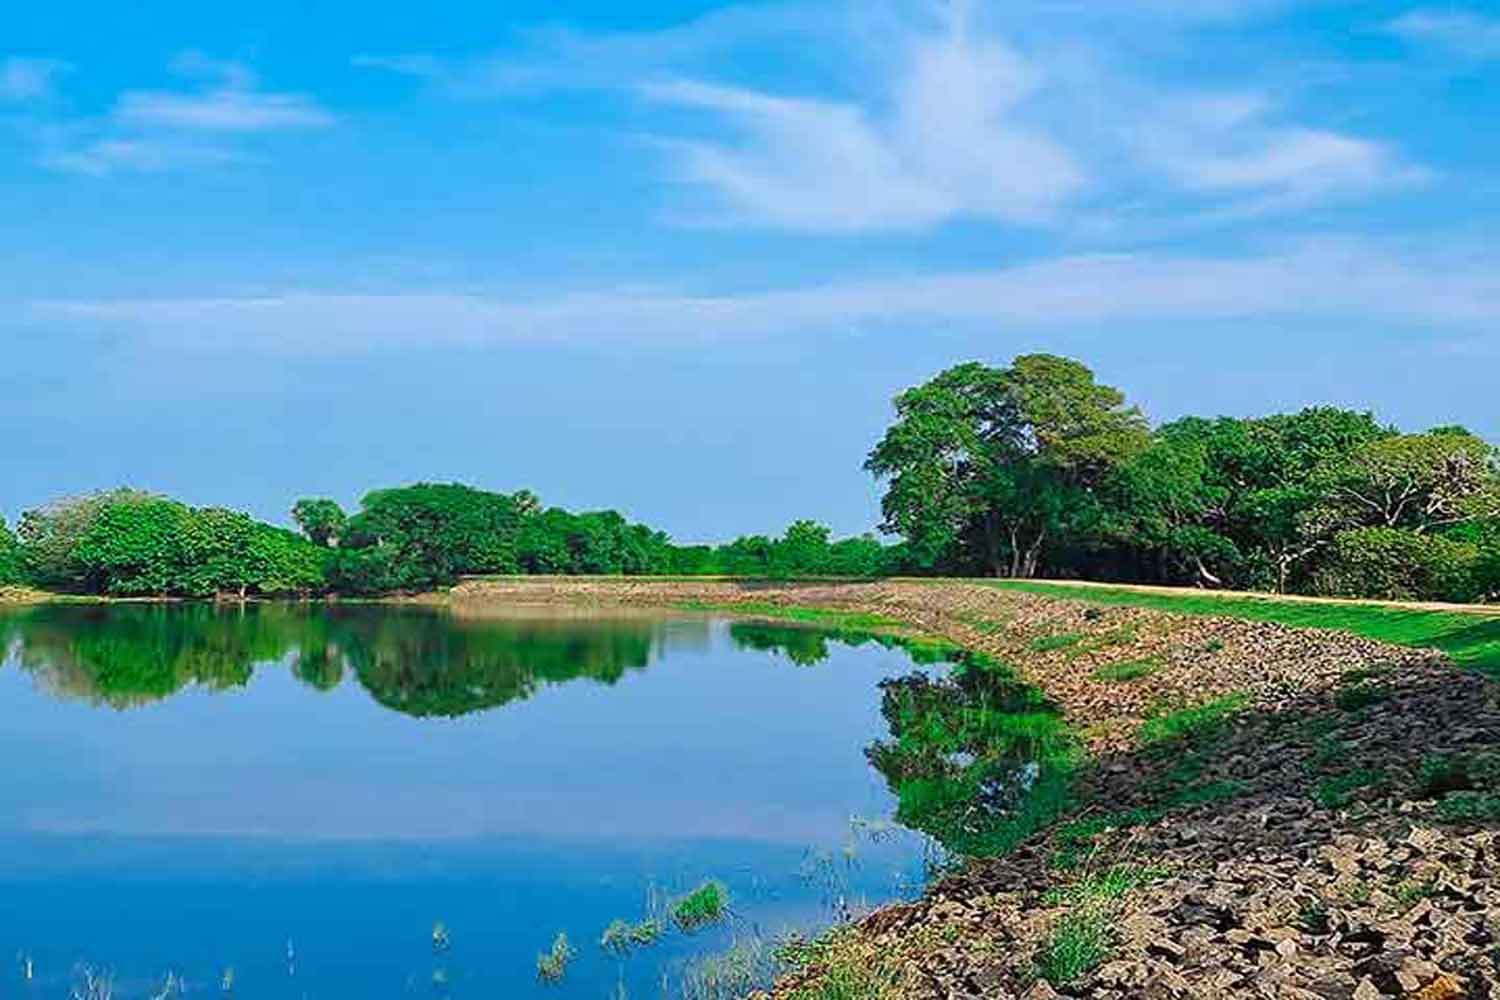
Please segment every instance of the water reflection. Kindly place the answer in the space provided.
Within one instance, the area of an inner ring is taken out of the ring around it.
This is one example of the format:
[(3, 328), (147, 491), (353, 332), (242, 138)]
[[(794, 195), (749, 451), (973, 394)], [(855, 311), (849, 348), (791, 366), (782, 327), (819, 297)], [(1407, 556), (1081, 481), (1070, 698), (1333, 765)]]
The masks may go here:
[[(200, 992), (233, 963), (248, 995), (284, 976), (286, 939), (296, 939), (299, 996), (387, 995), (392, 981), (431, 991), (431, 928), (442, 919), (456, 950), (443, 954), (443, 986), (457, 996), (535, 994), (535, 957), (561, 930), (582, 947), (562, 993), (597, 998), (624, 980), (633, 995), (655, 995), (663, 966), (727, 944), (745, 925), (691, 939), (679, 934), (621, 965), (592, 945), (615, 918), (638, 919), (641, 888), (658, 882), (678, 893), (707, 878), (724, 879), (744, 924), (767, 930), (845, 915), (860, 897), (876, 903), (919, 887), (929, 833), (953, 848), (972, 846), (1000, 815), (1022, 815), (1049, 772), (1031, 757), (1048, 752), (1053, 713), (1006, 673), (966, 664), (912, 675), (913, 665), (952, 653), (941, 648), (904, 649), (892, 638), (769, 623), (650, 617), (461, 616), (429, 608), (370, 605), (76, 605), (0, 611), (0, 646), (15, 669), (0, 670), (0, 754), (28, 764), (0, 775), (0, 844), (9, 861), (0, 879), (0, 947), (25, 948), (60, 978), (79, 960), (104, 961), (141, 981), (183, 961)], [(460, 963), (461, 954), (485, 954), (483, 967)]]
[(379, 704), (411, 716), (455, 717), (531, 698), (543, 687), (584, 679), (611, 686), (631, 671), (645, 669), (670, 641), (675, 647), (700, 648), (707, 642), (708, 621), (661, 622), (642, 619), (549, 619), (461, 618), (425, 608), (335, 607), (259, 604), (240, 607), (140, 604), (136, 605), (43, 605), (0, 616), (0, 638), (18, 664), (53, 694), (123, 709), (158, 701), (193, 685), (221, 691), (248, 685), (257, 666), (289, 660), (294, 676), (312, 688), (330, 692), (351, 674)]

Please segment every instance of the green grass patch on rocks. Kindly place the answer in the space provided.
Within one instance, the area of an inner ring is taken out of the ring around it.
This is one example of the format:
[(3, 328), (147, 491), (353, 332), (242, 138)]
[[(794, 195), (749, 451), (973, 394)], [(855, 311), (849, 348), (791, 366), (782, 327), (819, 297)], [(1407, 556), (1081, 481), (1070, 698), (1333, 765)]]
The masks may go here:
[(1037, 974), (1055, 986), (1066, 987), (1099, 966), (1110, 955), (1115, 935), (1114, 925), (1120, 902), (1129, 892), (1166, 876), (1166, 869), (1136, 865), (1117, 865), (1101, 872), (1087, 875), (1074, 883), (1048, 892), (1043, 901), (1050, 906), (1065, 905), (1070, 908), (1055, 924), (1035, 959)]
[(1249, 703), (1249, 695), (1242, 693), (1234, 693), (1195, 705), (1174, 709), (1163, 707), (1158, 709), (1144, 721), (1138, 734), (1138, 742), (1142, 747), (1146, 747), (1206, 736), (1221, 727), (1226, 720), (1244, 708)]
[(1132, 660), (1103, 665), (1095, 670), (1092, 675), (1093, 680), (1110, 683), (1125, 683), (1144, 678), (1156, 673), (1164, 664), (1162, 657), (1150, 657), (1142, 659)]
[(746, 616), (770, 618), (826, 626), (831, 628), (871, 631), (903, 630), (907, 625), (898, 619), (874, 613), (762, 602), (726, 602), (684, 601), (674, 605), (681, 610), (704, 612), (721, 612)]
[(1086, 640), (1087, 636), (1082, 633), (1063, 633), (1038, 637), (1030, 641), (1028, 647), (1031, 652), (1038, 653), (1046, 653), (1070, 649), (1078, 646)]
[(1323, 779), (1314, 789), (1313, 797), (1319, 806), (1328, 809), (1336, 809), (1345, 807), (1353, 801), (1359, 791), (1384, 783), (1385, 777), (1383, 772), (1370, 769), (1358, 769), (1353, 771)]
[(1147, 608), (1179, 614), (1217, 616), (1303, 627), (1345, 631), (1398, 645), (1441, 650), (1459, 664), (1500, 677), (1500, 607), (1493, 614), (1417, 609), (1380, 604), (1297, 601), (1266, 597), (1144, 591), (1113, 587), (1083, 587), (1034, 581), (991, 581), (990, 586), (1086, 603)]

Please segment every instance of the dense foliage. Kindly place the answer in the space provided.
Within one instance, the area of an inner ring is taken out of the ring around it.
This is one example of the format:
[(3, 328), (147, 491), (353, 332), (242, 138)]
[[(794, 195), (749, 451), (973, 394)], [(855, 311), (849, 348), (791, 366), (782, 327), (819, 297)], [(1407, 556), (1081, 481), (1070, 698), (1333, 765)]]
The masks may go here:
[(782, 536), (773, 538), (762, 535), (742, 536), (729, 543), (718, 546), (683, 546), (675, 548), (671, 555), (671, 572), (684, 575), (718, 575), (787, 578), (811, 576), (878, 577), (903, 571), (906, 565), (905, 546), (884, 545), (873, 533), (832, 542), (829, 528), (810, 520), (798, 520), (788, 527)]
[(881, 529), (900, 540), (892, 545), (873, 534), (834, 541), (827, 526), (799, 519), (778, 536), (746, 535), (720, 545), (677, 545), (664, 533), (608, 510), (578, 513), (544, 506), (531, 491), (490, 492), (459, 484), (424, 483), (369, 492), (351, 515), (332, 499), (301, 498), (290, 511), (300, 535), (221, 508), (198, 508), (129, 488), (67, 498), (24, 513), (13, 535), (0, 521), (0, 585), (23, 583), (64, 592), (133, 596), (370, 595), (438, 589), (471, 574), (712, 575), (773, 578), (932, 575), (1079, 578), (1347, 596), (1468, 601), (1500, 599), (1500, 459), (1494, 446), (1460, 426), (1403, 434), (1367, 413), (1324, 406), (1262, 417), (1187, 417), (1154, 428), (1124, 394), (1072, 359), (1033, 353), (999, 369), (975, 362), (958, 365), (895, 397), (895, 420), (868, 456), (864, 467), (885, 483)]
[(1368, 414), (1323, 406), (1261, 418), (1185, 418), (1152, 430), (1118, 390), (1097, 384), (1088, 368), (1067, 359), (1026, 355), (1004, 370), (964, 364), (896, 397), (897, 420), (870, 456), (866, 467), (889, 482), (883, 505), (886, 529), (902, 534), (921, 568), (941, 573), (1070, 577), (1373, 597), (1475, 600), (1500, 596), (1500, 467), (1494, 447), (1461, 427), (1440, 427), (1421, 434), (1401, 434)]
[(614, 510), (576, 514), (557, 508), (544, 510), (530, 491), (507, 494), (488, 492), (457, 484), (418, 484), (407, 487), (374, 491), (363, 499), (360, 511), (346, 518), (332, 500), (301, 500), (293, 512), (311, 539), (333, 549), (329, 581), (335, 590), (361, 594), (419, 590), (451, 584), (464, 575), (533, 573), (544, 574), (660, 574), (672, 569), (672, 545), (665, 534), (628, 521)]
[(326, 554), (294, 533), (222, 508), (193, 508), (179, 502), (134, 491), (120, 490), (60, 501), (25, 514), (21, 523), (21, 561), (29, 580), (61, 591), (128, 596), (292, 595), (319, 592), (324, 588)]
[(0, 518), (0, 586), (12, 585), (21, 582), (23, 578), (19, 545), (15, 536), (10, 530), (3, 518)]

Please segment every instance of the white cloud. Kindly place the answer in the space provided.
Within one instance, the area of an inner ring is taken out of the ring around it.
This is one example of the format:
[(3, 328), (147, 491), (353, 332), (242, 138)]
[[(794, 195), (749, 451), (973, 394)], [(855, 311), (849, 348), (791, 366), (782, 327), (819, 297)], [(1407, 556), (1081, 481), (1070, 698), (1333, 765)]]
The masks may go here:
[(625, 290), (526, 300), (451, 294), (367, 295), (292, 293), (264, 297), (33, 303), (31, 319), (105, 325), (186, 347), (220, 346), (238, 350), (344, 354), (378, 346), (564, 339), (712, 339), (858, 329), (905, 331), (938, 328), (1036, 329), (1081, 324), (1257, 318), (1283, 320), (1324, 319), (1413, 322), (1459, 331), (1486, 331), (1500, 320), (1500, 270), (1489, 260), (1439, 266), (1330, 241), (1279, 252), (1227, 258), (1152, 254), (1068, 257), (1008, 268), (717, 295)]
[[(693, 201), (667, 211), (670, 218), (823, 233), (918, 230), (969, 220), (1087, 232), (1123, 214), (1137, 220), (1174, 217), (1208, 225), (1338, 198), (1366, 197), (1417, 183), (1429, 176), (1390, 143), (1306, 120), (1287, 100), (1271, 104), (1275, 80), (1254, 81), (1264, 94), (1208, 96), (1173, 80), (1137, 52), (1181, 51), (1206, 42), (1198, 35), (1285, 6), (1288, 0), (862, 0), (833, 4), (735, 7), (660, 31), (590, 35), (557, 29), (528, 33), (503, 54), (449, 61), (426, 54), (360, 57), (357, 63), (418, 77), (442, 93), (471, 98), (593, 88), (630, 91), (647, 98), (648, 132)], [(773, 87), (730, 77), (758, 55), (773, 52), (792, 80), (804, 73), (821, 82)]]
[(1470, 58), (1479, 59), (1500, 58), (1500, 19), (1461, 9), (1420, 9), (1407, 13), (1387, 23), (1387, 30), (1411, 42), (1437, 46)]
[(736, 134), (737, 140), (681, 140), (670, 143), (683, 178), (711, 190), (738, 220), (817, 231), (924, 227), (960, 217), (979, 217), (1024, 223), (1043, 221), (1085, 185), (1084, 172), (1069, 152), (1043, 132), (1022, 122), (1016, 111), (1042, 83), (1038, 72), (1014, 51), (995, 40), (976, 39), (960, 28), (914, 43), (889, 85), (888, 112), (869, 103), (780, 97), (692, 81), (648, 85), (641, 89), (650, 100), (711, 111)]
[(44, 164), (59, 171), (103, 177), (119, 171), (151, 173), (168, 171), (185, 167), (228, 163), (240, 158), (233, 150), (215, 146), (173, 139), (153, 138), (105, 138), (54, 151), (43, 155)]
[(120, 125), (131, 127), (230, 132), (256, 132), (325, 127), (334, 123), (334, 117), (305, 95), (263, 92), (233, 89), (218, 89), (194, 94), (151, 91), (135, 91), (122, 94), (113, 112), (113, 118)]
[(0, 102), (20, 102), (42, 100), (53, 96), (56, 78), (70, 68), (66, 62), (49, 59), (9, 57), (0, 60)]
[(1398, 151), (1385, 144), (1333, 131), (1278, 122), (1272, 102), (1262, 93), (1245, 93), (1169, 99), (1145, 117), (1152, 124), (1136, 130), (1134, 143), (1142, 158), (1187, 193), (1251, 199), (1229, 204), (1227, 211), (1296, 207), (1323, 198), (1365, 195), (1376, 190), (1421, 182), (1429, 177), (1426, 171), (1407, 163)]
[(120, 93), (109, 113), (99, 119), (78, 119), (56, 123), (42, 130), (45, 140), (40, 162), (51, 169), (100, 177), (123, 172), (159, 172), (237, 162), (246, 158), (237, 148), (226, 144), (228, 136), (323, 128), (335, 124), (335, 117), (306, 94), (262, 91), (255, 73), (240, 63), (215, 60), (194, 51), (180, 54), (171, 64), (173, 73), (203, 82), (194, 88), (182, 90), (132, 90)]

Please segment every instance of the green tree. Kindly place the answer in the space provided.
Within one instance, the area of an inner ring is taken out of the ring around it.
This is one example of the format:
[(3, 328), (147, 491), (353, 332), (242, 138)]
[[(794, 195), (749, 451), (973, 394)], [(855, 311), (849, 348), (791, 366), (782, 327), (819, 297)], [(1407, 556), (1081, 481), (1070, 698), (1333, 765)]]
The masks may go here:
[(1333, 539), (1328, 556), (1313, 576), (1313, 591), (1330, 596), (1369, 597), (1397, 600), (1471, 601), (1482, 595), (1483, 584), (1478, 575), (1482, 556), (1476, 544), (1399, 528), (1367, 527), (1342, 532)]
[(829, 573), (830, 553), (830, 528), (810, 520), (799, 520), (788, 526), (781, 539), (772, 545), (769, 557), (769, 571), (772, 576), (785, 577), (822, 575)]
[(22, 572), (20, 548), (16, 538), (7, 525), (3, 517), (0, 517), (0, 586), (16, 584), (22, 582)]
[(130, 488), (118, 488), (80, 496), (63, 498), (24, 512), (17, 527), (25, 575), (38, 586), (59, 591), (85, 591), (89, 589), (88, 570), (77, 557), (77, 546), (89, 532), (102, 511), (114, 505), (143, 503), (156, 499), (153, 494)]
[(998, 575), (1029, 577), (1040, 571), (1048, 545), (1086, 527), (1095, 516), (1094, 491), (1117, 466), (1143, 451), (1150, 441), (1146, 420), (1117, 389), (1097, 383), (1092, 372), (1079, 362), (1050, 355), (1025, 355), (1002, 370), (971, 362), (945, 371), (926, 384), (901, 393), (895, 400), (897, 419), (867, 459), (866, 469), (889, 483), (882, 504), (884, 529), (905, 537), (913, 557), (922, 565), (980, 569)]
[(1316, 485), (1322, 498), (1314, 520), (1322, 530), (1349, 530), (1360, 527), (1402, 528), (1421, 534), (1465, 524), (1500, 519), (1500, 479), (1494, 446), (1466, 432), (1446, 429), (1437, 433), (1394, 436), (1374, 441), (1325, 468)]
[(292, 517), (306, 537), (315, 544), (327, 548), (337, 547), (344, 531), (348, 518), (341, 506), (331, 499), (305, 498), (297, 501), (292, 508)]
[(360, 511), (348, 520), (331, 572), (337, 588), (356, 593), (376, 593), (394, 590), (419, 590), (452, 584), (462, 574), (517, 573), (517, 536), (523, 520), (511, 497), (458, 484), (424, 484), (374, 491), (363, 499)]

